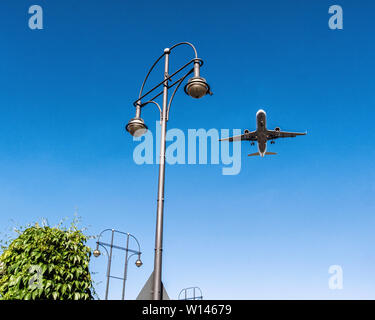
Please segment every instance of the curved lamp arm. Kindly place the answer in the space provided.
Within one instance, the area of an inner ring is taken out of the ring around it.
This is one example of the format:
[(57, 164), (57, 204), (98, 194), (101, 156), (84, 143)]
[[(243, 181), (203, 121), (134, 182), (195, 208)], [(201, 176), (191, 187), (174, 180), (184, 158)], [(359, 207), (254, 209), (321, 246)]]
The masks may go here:
[(140, 99), (141, 98), (144, 86), (150, 74), (156, 65), (166, 53), (164, 52), (154, 63), (149, 70), (142, 84), (139, 95), (138, 99)]
[(192, 44), (188, 42), (181, 42), (179, 43), (178, 43), (169, 48), (171, 50), (178, 46), (182, 45), (186, 44), (184, 45), (189, 45), (194, 51), (196, 60), (198, 57), (197, 51), (193, 44)]
[(180, 79), (178, 84), (174, 90), (168, 104), (167, 111), (167, 118), (166, 120), (168, 121), (171, 104), (175, 95), (175, 94), (180, 86), (182, 84), (186, 77), (192, 73), (193, 73), (194, 69), (193, 67), (185, 76), (184, 76)]
[(109, 231), (113, 231), (111, 230), (115, 231), (116, 231), (116, 230), (108, 228), (108, 229), (103, 230), (98, 236), (97, 244), (99, 242), (100, 238), (104, 232)]
[(155, 61), (149, 70), (142, 84), (139, 95), (138, 99), (140, 99), (142, 95), (143, 90), (146, 82), (150, 74), (154, 68), (164, 55), (168, 53), (172, 50), (178, 46), (183, 45), (187, 45), (191, 47), (194, 51), (195, 59), (198, 59), (198, 56), (196, 48), (190, 43), (188, 42), (181, 42), (179, 43), (178, 43), (169, 48), (169, 50), (165, 50), (163, 54)]
[(131, 257), (138, 254), (139, 253), (131, 253), (133, 254), (129, 255), (127, 261), (129, 261)]
[(100, 246), (104, 248), (106, 252), (107, 256), (107, 260), (109, 261), (109, 255), (108, 251), (105, 246), (99, 243), (97, 243), (99, 248), (99, 246)]
[(162, 111), (160, 105), (156, 102), (152, 100), (148, 101), (144, 103), (143, 102), (140, 106), (141, 108), (145, 106), (150, 103), (152, 103), (156, 105), (159, 110), (160, 114), (160, 117), (162, 117)]
[(130, 235), (136, 242), (138, 246), (138, 253), (140, 256), (141, 252), (140, 245), (136, 237), (129, 233), (129, 237)]

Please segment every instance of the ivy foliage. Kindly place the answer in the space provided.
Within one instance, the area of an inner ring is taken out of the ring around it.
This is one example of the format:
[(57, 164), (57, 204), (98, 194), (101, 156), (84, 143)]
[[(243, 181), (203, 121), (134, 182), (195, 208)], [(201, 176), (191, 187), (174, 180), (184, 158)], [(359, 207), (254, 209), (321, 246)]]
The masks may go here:
[(6, 247), (2, 246), (3, 251), (0, 257), (0, 300), (10, 300), (14, 299), (25, 300), (39, 300), (43, 299), (64, 300), (92, 300), (94, 291), (91, 276), (89, 272), (89, 262), (92, 250), (85, 244), (88, 239), (73, 221), (70, 228), (54, 227), (34, 225), (21, 230), (15, 230), (19, 235)]

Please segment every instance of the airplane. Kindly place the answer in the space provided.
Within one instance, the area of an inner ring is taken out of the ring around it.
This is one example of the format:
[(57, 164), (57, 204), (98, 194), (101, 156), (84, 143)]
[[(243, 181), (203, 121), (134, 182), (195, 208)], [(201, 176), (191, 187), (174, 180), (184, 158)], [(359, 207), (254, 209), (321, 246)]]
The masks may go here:
[(275, 130), (268, 130), (266, 126), (266, 112), (260, 108), (256, 114), (256, 123), (257, 127), (255, 131), (250, 131), (246, 129), (242, 135), (240, 135), (222, 139), (219, 141), (231, 141), (229, 142), (238, 141), (251, 141), (251, 145), (254, 145), (256, 140), (258, 144), (258, 152), (247, 155), (250, 156), (259, 156), (264, 157), (264, 155), (277, 155), (273, 152), (266, 152), (267, 148), (267, 140), (272, 144), (276, 143), (274, 140), (279, 138), (294, 137), (301, 135), (305, 135), (308, 133), (289, 132), (281, 131), (279, 127), (276, 127)]

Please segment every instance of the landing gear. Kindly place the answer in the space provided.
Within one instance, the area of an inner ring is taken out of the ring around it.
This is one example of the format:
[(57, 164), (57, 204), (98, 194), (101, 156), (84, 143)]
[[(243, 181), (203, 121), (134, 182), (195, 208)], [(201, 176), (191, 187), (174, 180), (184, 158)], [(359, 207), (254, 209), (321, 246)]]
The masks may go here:
[(275, 144), (275, 141), (271, 141), (270, 144)]
[(253, 142), (251, 142), (251, 146), (254, 146), (256, 144)]

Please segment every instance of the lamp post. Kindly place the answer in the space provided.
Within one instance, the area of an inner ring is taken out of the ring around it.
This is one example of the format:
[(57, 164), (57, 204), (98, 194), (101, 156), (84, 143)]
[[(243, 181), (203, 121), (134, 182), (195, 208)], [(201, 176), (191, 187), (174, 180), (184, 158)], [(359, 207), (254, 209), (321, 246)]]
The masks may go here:
[[(140, 246), (138, 241), (132, 234), (119, 231), (112, 229), (105, 229), (99, 234), (96, 248), (93, 252), (94, 257), (98, 257), (102, 254), (99, 250), (99, 246), (103, 247), (106, 252), (108, 257), (107, 268), (107, 279), (105, 295), (105, 300), (108, 300), (108, 295), (110, 278), (114, 278), (116, 279), (123, 280), (122, 296), (122, 300), (126, 299), (125, 298), (125, 287), (127, 276), (128, 262), (131, 257), (138, 254), (138, 258), (135, 263), (136, 267), (141, 267), (143, 263), (140, 258), (141, 257)], [(123, 250), (125, 251), (125, 256), (124, 275), (122, 278), (113, 276), (111, 276), (112, 248)], [(114, 245), (114, 237), (115, 233), (126, 235), (126, 245), (125, 247)], [(110, 244), (100, 241), (102, 234), (107, 231), (111, 231), (111, 242)], [(138, 247), (138, 251), (136, 250), (129, 249), (129, 241), (132, 237), (136, 242)], [(110, 247), (110, 252), (106, 249), (106, 247)], [(133, 253), (129, 257), (129, 252)]]
[[(144, 134), (148, 129), (144, 121), (141, 117), (141, 109), (148, 104), (154, 104), (158, 108), (160, 113), (161, 135), (159, 170), (156, 225), (153, 287), (153, 300), (161, 300), (162, 296), (162, 284), (161, 280), (162, 274), (162, 252), (163, 230), (164, 195), (165, 175), (165, 160), (166, 138), (166, 131), (170, 108), (176, 92), (187, 76), (193, 73), (193, 77), (189, 79), (184, 88), (185, 93), (194, 98), (198, 99), (208, 94), (212, 95), (210, 88), (205, 79), (200, 76), (200, 68), (203, 64), (202, 60), (198, 58), (197, 50), (190, 42), (180, 42), (169, 48), (164, 49), (163, 53), (153, 64), (147, 74), (142, 84), (138, 99), (133, 103), (136, 108), (136, 113), (134, 118), (132, 118), (126, 126), (126, 130), (133, 136), (138, 137)], [(169, 57), (173, 49), (181, 45), (188, 45), (194, 50), (194, 58), (173, 73), (169, 75)], [(155, 66), (164, 56), (164, 77), (162, 81), (143, 95), (143, 88), (151, 72)], [(181, 72), (191, 65), (193, 65), (182, 77), (170, 84), (169, 83), (173, 77)], [(162, 107), (154, 100), (158, 97), (163, 94)], [(168, 90), (175, 86), (175, 88), (169, 100), (168, 99)], [(142, 100), (152, 93), (156, 95), (142, 103)], [(163, 90), (155, 94), (155, 90), (163, 86)]]

